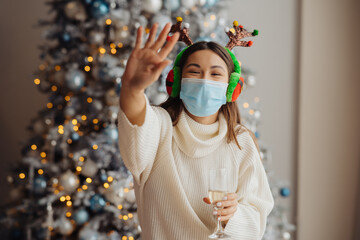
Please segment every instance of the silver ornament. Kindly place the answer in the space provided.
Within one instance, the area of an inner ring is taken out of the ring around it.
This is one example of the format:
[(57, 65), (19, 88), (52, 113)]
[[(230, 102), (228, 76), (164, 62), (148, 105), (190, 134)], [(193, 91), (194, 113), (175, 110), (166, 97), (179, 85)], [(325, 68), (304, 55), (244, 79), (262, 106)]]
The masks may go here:
[(143, 0), (142, 5), (142, 10), (146, 11), (146, 12), (154, 14), (158, 12), (162, 7), (162, 1), (160, 0)]
[(82, 166), (82, 175), (89, 177), (94, 177), (96, 174), (98, 170), (98, 167), (96, 163), (90, 159), (87, 159)]
[(63, 216), (57, 224), (57, 229), (61, 234), (66, 236), (71, 234), (73, 232), (74, 228), (73, 224), (67, 219), (64, 217)]
[(79, 180), (78, 176), (71, 171), (72, 170), (67, 170), (64, 174), (60, 176), (59, 180), (59, 184), (63, 189), (66, 193), (71, 193), (76, 190), (79, 185)]

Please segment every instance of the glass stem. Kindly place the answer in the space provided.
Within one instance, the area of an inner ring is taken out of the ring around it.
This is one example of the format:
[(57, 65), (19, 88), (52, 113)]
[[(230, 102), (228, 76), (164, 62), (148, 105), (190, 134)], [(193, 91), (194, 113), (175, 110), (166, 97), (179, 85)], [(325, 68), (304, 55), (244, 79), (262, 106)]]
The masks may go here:
[[(223, 228), (220, 220), (218, 220), (220, 216), (221, 218), (221, 216), (220, 214), (218, 218), (217, 216), (217, 228), (216, 232), (223, 232)], [(217, 210), (222, 209), (220, 208), (216, 208), (215, 206), (216, 211)]]

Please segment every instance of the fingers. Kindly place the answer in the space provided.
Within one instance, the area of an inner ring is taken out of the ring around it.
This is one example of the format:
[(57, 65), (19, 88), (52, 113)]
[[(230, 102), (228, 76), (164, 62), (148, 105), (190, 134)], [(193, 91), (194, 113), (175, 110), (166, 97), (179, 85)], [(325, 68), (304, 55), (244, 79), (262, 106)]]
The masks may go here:
[(144, 47), (145, 48), (150, 48), (153, 44), (156, 34), (158, 27), (158, 23), (155, 23), (152, 27), (147, 41)]
[(158, 64), (155, 70), (155, 74), (158, 75), (160, 75), (165, 67), (171, 63), (172, 61), (167, 59), (163, 61)]
[(171, 51), (176, 43), (177, 43), (178, 40), (180, 35), (179, 32), (176, 32), (166, 44), (161, 50), (160, 49), (159, 55), (161, 58), (165, 58)]
[(151, 48), (157, 52), (163, 45), (165, 43), (166, 39), (167, 36), (169, 32), (171, 27), (171, 23), (170, 22), (166, 24), (160, 34), (157, 40)]
[(137, 31), (137, 34), (135, 46), (134, 48), (136, 49), (140, 49), (141, 48), (142, 40), (142, 32), (143, 34), (142, 26), (140, 26)]

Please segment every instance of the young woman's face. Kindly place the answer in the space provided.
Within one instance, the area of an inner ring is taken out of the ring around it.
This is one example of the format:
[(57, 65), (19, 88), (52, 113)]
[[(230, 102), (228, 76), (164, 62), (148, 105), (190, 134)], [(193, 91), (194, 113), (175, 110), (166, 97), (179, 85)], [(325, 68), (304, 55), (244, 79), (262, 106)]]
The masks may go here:
[(200, 50), (193, 53), (189, 56), (182, 70), (182, 77), (185, 78), (208, 79), (209, 80), (218, 81), (227, 83), (229, 78), (228, 68), (226, 64), (221, 57), (217, 55), (217, 54), (210, 50), (206, 49), (207, 50)]

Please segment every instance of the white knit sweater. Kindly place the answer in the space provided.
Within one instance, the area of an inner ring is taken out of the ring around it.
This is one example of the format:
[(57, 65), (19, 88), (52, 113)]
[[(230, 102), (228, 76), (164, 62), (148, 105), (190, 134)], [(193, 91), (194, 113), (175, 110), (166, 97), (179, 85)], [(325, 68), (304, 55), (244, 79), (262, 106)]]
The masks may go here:
[(121, 109), (118, 116), (119, 142), (120, 151), (125, 164), (134, 177), (134, 184), (139, 220), (142, 231), (141, 236), (142, 240), (205, 240), (215, 229), (217, 222), (213, 214), (213, 207), (203, 202), (203, 197), (208, 197), (208, 172), (211, 167), (226, 167), (230, 176), (229, 187), (230, 192), (236, 192), (238, 197), (237, 210), (225, 227), (225, 231), (231, 235), (233, 240), (254, 240), (261, 239), (265, 230), (267, 217), (274, 205), (274, 201), (262, 163), (254, 142), (246, 129), (242, 127), (237, 139), (242, 149), (241, 151), (235, 143), (226, 143), (227, 126), (225, 118), (220, 113), (218, 122), (208, 125), (200, 124), (192, 119), (183, 111), (177, 124), (174, 128), (169, 115), (163, 108), (149, 105), (149, 101), (146, 96), (146, 112), (144, 124), (140, 126), (131, 124)]

